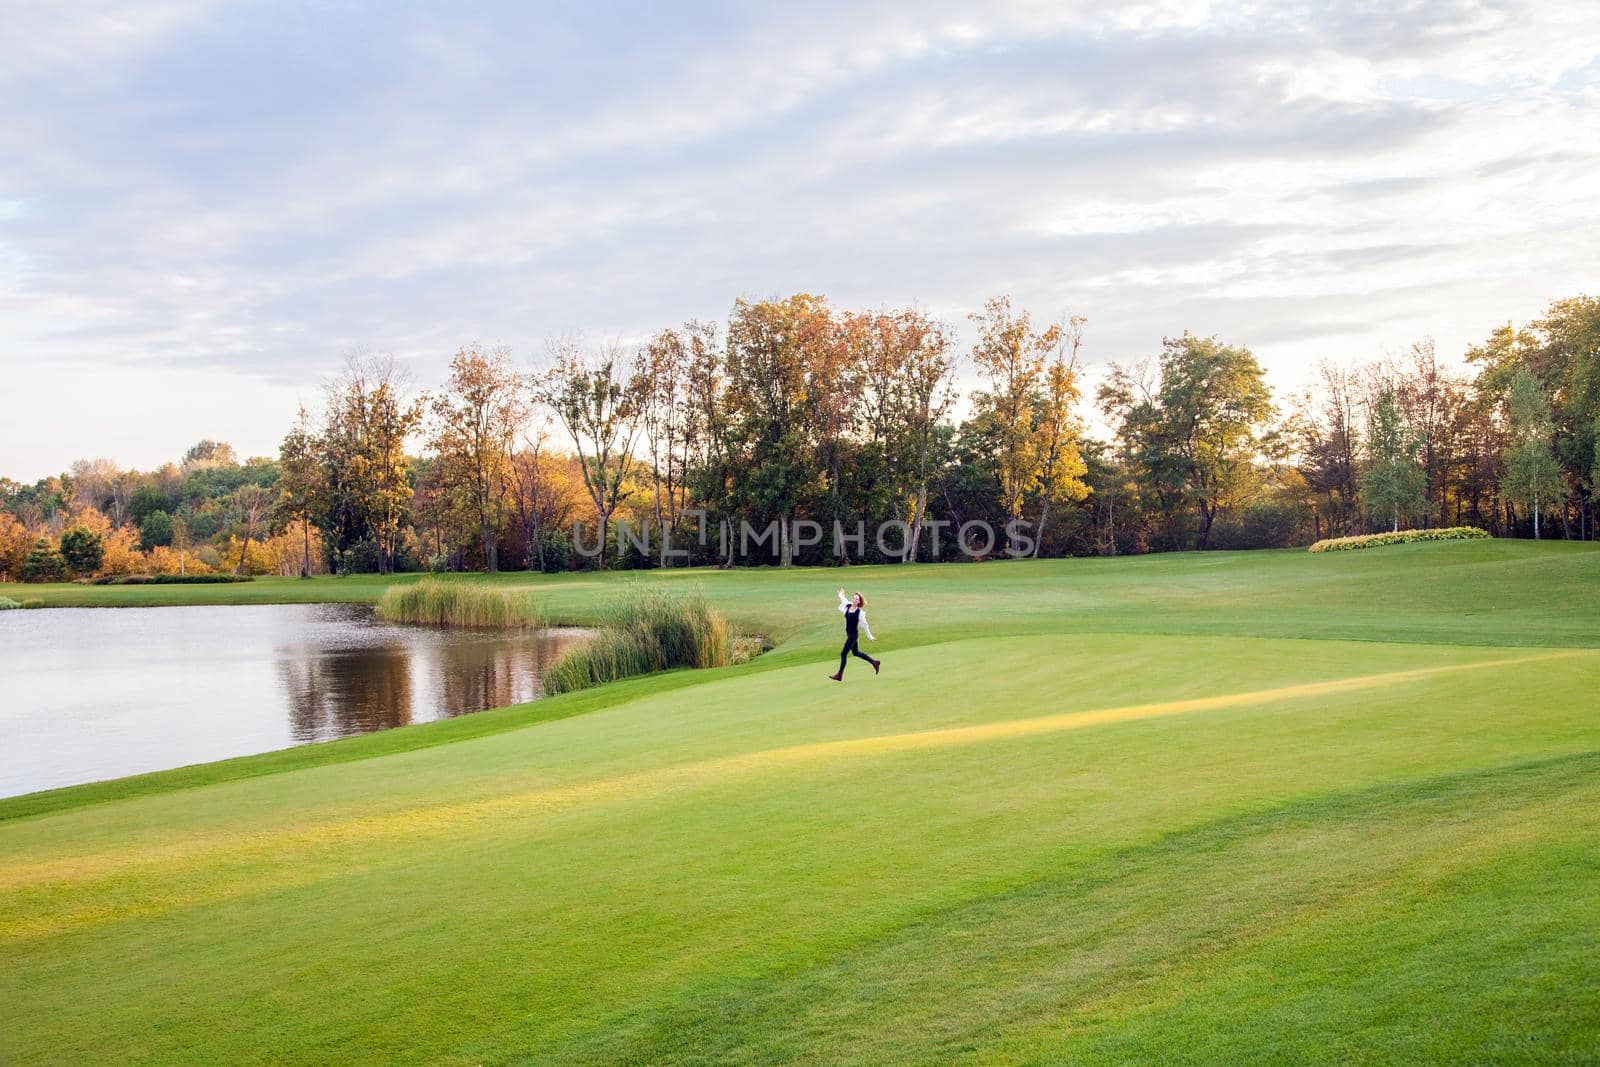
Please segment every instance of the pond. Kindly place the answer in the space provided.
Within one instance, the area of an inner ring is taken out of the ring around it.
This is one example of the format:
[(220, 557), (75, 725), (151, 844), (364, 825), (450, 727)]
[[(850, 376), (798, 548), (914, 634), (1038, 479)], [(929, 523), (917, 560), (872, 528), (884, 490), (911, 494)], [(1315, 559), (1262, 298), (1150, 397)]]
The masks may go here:
[(347, 605), (249, 606), (18, 610), (0, 612), (0, 796), (187, 765), (440, 719), (538, 698), (542, 671), (588, 635), (583, 630), (506, 631), (449, 630), (391, 625), (376, 618), (371, 607)]

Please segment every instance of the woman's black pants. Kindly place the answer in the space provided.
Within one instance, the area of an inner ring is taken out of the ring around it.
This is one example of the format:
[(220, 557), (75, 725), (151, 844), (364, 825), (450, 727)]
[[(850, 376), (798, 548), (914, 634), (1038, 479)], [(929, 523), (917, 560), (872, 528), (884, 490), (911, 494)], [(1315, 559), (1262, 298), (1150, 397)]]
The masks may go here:
[(872, 658), (859, 650), (857, 635), (852, 634), (847, 636), (846, 642), (841, 651), (839, 673), (843, 674), (848, 656), (853, 655), (869, 662), (873, 662)]

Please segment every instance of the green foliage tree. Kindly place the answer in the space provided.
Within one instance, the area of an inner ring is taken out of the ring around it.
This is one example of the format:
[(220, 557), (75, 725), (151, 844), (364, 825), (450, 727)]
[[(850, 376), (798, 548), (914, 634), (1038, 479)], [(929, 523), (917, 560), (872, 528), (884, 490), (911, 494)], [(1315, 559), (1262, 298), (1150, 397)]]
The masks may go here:
[(68, 574), (68, 564), (59, 550), (46, 538), (38, 538), (30, 549), (23, 564), (21, 574), (23, 580), (27, 582), (45, 582), (62, 580)]
[(139, 526), (141, 548), (147, 551), (153, 548), (171, 545), (174, 531), (172, 515), (163, 510), (155, 510), (146, 514)]
[(1217, 516), (1240, 506), (1260, 480), (1256, 466), (1274, 407), (1263, 369), (1249, 349), (1187, 334), (1166, 341), (1157, 369), (1145, 364), (1128, 371), (1116, 367), (1100, 392), (1103, 407), (1120, 422), (1123, 449), (1144, 492), (1151, 494), (1164, 518), (1172, 548), (1181, 547), (1184, 517), (1192, 516), (1196, 548), (1205, 549)]
[(1532, 511), (1534, 538), (1541, 539), (1541, 512), (1544, 507), (1564, 498), (1566, 485), (1561, 466), (1552, 450), (1553, 418), (1550, 406), (1532, 372), (1524, 365), (1514, 373), (1506, 405), (1508, 428), (1507, 445), (1504, 457), (1505, 471), (1502, 481), (1502, 490), (1507, 499)]
[(104, 555), (104, 545), (100, 535), (85, 527), (77, 526), (66, 531), (61, 538), (60, 553), (70, 571), (80, 576), (92, 574), (100, 568)]
[(1417, 461), (1415, 443), (1406, 426), (1394, 387), (1384, 387), (1369, 416), (1368, 441), (1368, 463), (1362, 479), (1362, 496), (1368, 515), (1391, 524), (1391, 530), (1398, 531), (1403, 520), (1408, 520), (1426, 507), (1426, 474)]
[(793, 547), (787, 537), (798, 506), (824, 488), (823, 468), (837, 469), (834, 452), (842, 422), (845, 393), (836, 361), (841, 350), (832, 314), (824, 298), (803, 292), (781, 300), (735, 303), (728, 325), (726, 344), (727, 399), (736, 461), (731, 489), (735, 506), (758, 522), (779, 521), (779, 557), (784, 566), (793, 561)]
[(309, 413), (302, 406), (295, 423), (280, 445), (276, 508), (281, 522), (299, 522), (302, 529), (302, 554), (301, 577), (309, 577), (311, 569), (310, 554), (310, 528), (325, 497), (326, 481), (321, 461), (322, 444), (311, 424)]
[(1600, 415), (1597, 415), (1592, 428), (1592, 437), (1595, 443), (1593, 461), (1589, 471), (1588, 482), (1591, 501), (1600, 497)]
[(155, 484), (147, 482), (137, 486), (130, 497), (127, 509), (128, 517), (142, 528), (145, 518), (157, 511), (170, 512), (172, 504), (165, 493)]

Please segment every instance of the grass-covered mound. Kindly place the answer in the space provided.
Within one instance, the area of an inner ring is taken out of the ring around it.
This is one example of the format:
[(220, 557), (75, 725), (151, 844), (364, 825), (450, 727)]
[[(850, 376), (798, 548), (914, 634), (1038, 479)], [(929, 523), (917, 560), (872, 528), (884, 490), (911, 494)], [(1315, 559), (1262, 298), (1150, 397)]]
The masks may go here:
[(654, 586), (631, 589), (605, 612), (601, 628), (590, 641), (571, 651), (546, 672), (543, 679), (546, 693), (559, 694), (675, 667), (721, 667), (731, 662), (733, 644), (725, 618), (708, 605), (701, 590), (685, 593)]
[(1474, 540), (1489, 540), (1492, 536), (1480, 528), (1472, 527), (1449, 527), (1387, 532), (1320, 540), (1311, 545), (1308, 551), (1314, 553), (1348, 551), (1412, 543)]
[(537, 627), (543, 625), (543, 616), (534, 597), (528, 591), (499, 588), (463, 581), (449, 581), (426, 578), (413, 583), (393, 586), (384, 592), (377, 605), (377, 616), (391, 622), (451, 627), (506, 628)]

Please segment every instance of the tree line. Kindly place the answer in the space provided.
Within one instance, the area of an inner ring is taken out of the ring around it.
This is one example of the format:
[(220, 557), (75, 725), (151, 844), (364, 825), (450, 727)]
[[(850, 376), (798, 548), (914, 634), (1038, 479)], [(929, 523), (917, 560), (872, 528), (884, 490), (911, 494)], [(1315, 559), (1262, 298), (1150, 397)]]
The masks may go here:
[[(915, 308), (848, 310), (804, 292), (779, 299), (736, 301), (724, 323), (689, 321), (632, 346), (552, 337), (530, 371), (505, 346), (466, 345), (453, 356), (443, 387), (422, 392), (390, 356), (355, 352), (325, 388), (320, 410), (302, 410), (275, 457), (239, 461), (227, 445), (208, 441), (155, 472), (122, 471), (108, 460), (78, 461), (63, 475), (26, 485), (0, 478), (0, 574), (14, 579), (213, 569), (264, 574), (748, 563), (735, 549), (739, 526), (774, 530), (770, 559), (781, 564), (833, 562), (833, 545), (795, 531), (903, 524), (906, 536), (888, 546), (870, 537), (847, 543), (851, 563), (941, 559), (939, 530), (977, 521), (1030, 535), (1003, 538), (993, 553), (1051, 556), (1302, 545), (1319, 538), (1423, 525), (1478, 525), (1497, 535), (1592, 539), (1600, 471), (1600, 300), (1584, 296), (1554, 302), (1537, 321), (1499, 328), (1455, 365), (1422, 340), (1403, 355), (1361, 365), (1323, 363), (1308, 387), (1278, 399), (1248, 347), (1183, 333), (1146, 360), (1109, 367), (1090, 396), (1084, 396), (1084, 317), (1040, 321), (1002, 295), (968, 318), (969, 342), (958, 346), (954, 328)], [(1110, 434), (1090, 434), (1083, 417), (1090, 405)], [(574, 522), (587, 524), (589, 544), (574, 543)]]

